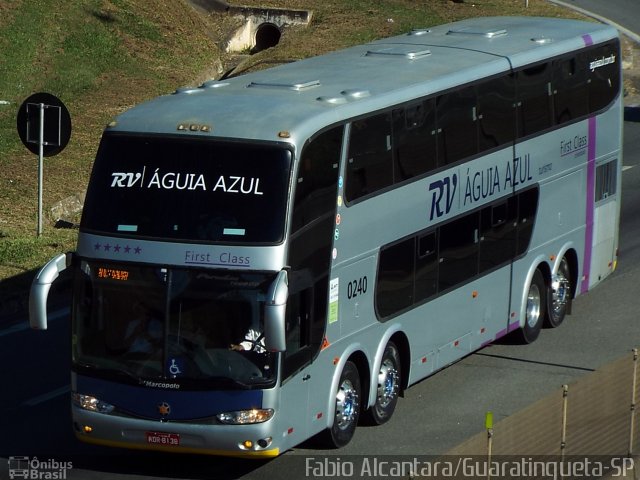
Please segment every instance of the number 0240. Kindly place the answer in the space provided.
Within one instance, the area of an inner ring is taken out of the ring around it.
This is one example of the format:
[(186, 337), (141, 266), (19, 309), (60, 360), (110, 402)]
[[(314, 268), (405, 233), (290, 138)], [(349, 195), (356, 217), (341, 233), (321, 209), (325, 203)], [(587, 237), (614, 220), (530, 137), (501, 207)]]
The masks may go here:
[(367, 290), (367, 277), (365, 276), (358, 279), (349, 282), (347, 288), (347, 295), (348, 299), (351, 299), (361, 295), (365, 294)]

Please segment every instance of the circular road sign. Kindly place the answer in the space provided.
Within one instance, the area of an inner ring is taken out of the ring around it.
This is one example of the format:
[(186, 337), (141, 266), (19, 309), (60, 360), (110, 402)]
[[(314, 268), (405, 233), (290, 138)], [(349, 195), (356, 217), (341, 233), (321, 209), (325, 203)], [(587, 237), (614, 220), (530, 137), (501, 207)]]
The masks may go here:
[[(34, 154), (39, 154), (40, 138), (40, 127), (43, 123), (43, 156), (48, 157), (60, 153), (68, 144), (71, 134), (71, 118), (68, 110), (61, 100), (52, 94), (42, 92), (33, 94), (24, 101), (18, 110), (17, 119), (17, 127), (18, 133), (24, 145)], [(41, 115), (45, 116), (42, 124)]]

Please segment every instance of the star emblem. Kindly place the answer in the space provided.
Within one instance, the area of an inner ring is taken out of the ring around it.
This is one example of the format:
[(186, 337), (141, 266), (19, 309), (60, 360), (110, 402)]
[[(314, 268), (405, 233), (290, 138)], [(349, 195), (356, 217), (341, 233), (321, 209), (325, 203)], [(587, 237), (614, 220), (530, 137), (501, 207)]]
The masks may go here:
[(170, 414), (171, 410), (171, 408), (169, 404), (165, 402), (157, 405), (160, 415), (165, 416)]

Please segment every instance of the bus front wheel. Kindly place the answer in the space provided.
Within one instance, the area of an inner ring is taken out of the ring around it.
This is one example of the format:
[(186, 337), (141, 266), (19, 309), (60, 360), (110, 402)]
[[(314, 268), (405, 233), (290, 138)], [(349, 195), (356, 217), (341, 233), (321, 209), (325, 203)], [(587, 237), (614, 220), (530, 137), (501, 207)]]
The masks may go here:
[(361, 403), (361, 387), (359, 374), (357, 368), (353, 362), (347, 361), (341, 374), (335, 399), (335, 410), (333, 424), (327, 431), (326, 443), (331, 447), (338, 448), (343, 446), (350, 442), (355, 432), (360, 413)]
[(377, 379), (377, 383), (376, 400), (374, 404), (366, 413), (368, 423), (375, 425), (380, 425), (388, 421), (391, 417), (395, 409), (400, 391), (401, 385), (401, 364), (398, 349), (393, 342), (389, 342), (386, 346), (382, 357)]
[(525, 322), (519, 331), (520, 338), (523, 342), (528, 344), (534, 342), (538, 337), (544, 320), (547, 303), (546, 295), (547, 289), (542, 273), (537, 269), (534, 274), (528, 289), (525, 310)]

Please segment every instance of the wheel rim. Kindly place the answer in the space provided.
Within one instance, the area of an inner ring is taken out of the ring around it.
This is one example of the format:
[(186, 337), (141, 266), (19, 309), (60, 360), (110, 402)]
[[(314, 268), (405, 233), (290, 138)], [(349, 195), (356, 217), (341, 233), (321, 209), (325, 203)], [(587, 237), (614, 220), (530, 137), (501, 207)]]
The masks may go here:
[(380, 407), (385, 408), (394, 400), (398, 393), (399, 386), (398, 383), (398, 371), (394, 363), (391, 359), (387, 359), (382, 363), (378, 377), (377, 402)]
[(540, 318), (541, 310), (541, 296), (540, 291), (537, 285), (533, 284), (530, 287), (527, 299), (526, 318), (527, 325), (531, 328), (535, 327), (538, 322)]
[(557, 318), (562, 316), (566, 307), (570, 292), (570, 284), (568, 279), (565, 275), (562, 268), (554, 278), (552, 284), (552, 308), (554, 317)]
[(359, 399), (357, 391), (351, 380), (345, 379), (340, 386), (337, 396), (336, 409), (336, 418), (337, 426), (342, 430), (348, 429), (356, 419), (358, 414)]

